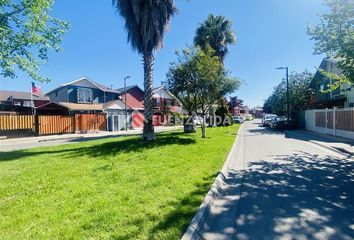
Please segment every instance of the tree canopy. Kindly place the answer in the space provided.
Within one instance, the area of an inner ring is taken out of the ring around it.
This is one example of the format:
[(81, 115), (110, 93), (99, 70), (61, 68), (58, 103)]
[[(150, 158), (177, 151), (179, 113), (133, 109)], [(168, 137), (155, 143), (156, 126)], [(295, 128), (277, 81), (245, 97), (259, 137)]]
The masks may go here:
[(232, 20), (227, 19), (223, 16), (215, 16), (210, 14), (207, 19), (207, 20), (200, 24), (196, 31), (194, 39), (194, 44), (200, 47), (205, 51), (209, 45), (214, 51), (215, 55), (219, 57), (223, 63), (225, 57), (228, 52), (228, 46), (232, 44), (236, 44), (236, 39), (237, 41), (236, 35), (232, 29)]
[(158, 1), (148, 0), (137, 0), (133, 1), (129, 0), (112, 0), (115, 6), (125, 21), (125, 27), (127, 34), (127, 38), (134, 50), (141, 54), (158, 49), (162, 46), (164, 34), (168, 28), (171, 18), (177, 11), (173, 0)]
[[(337, 76), (336, 78), (341, 81), (347, 80), (348, 81), (354, 82), (354, 0), (325, 0), (325, 5), (329, 7), (330, 12), (322, 15), (319, 24), (315, 26), (308, 25), (308, 35), (315, 41), (314, 54), (322, 54), (324, 53), (338, 61), (338, 67), (342, 70), (346, 79), (343, 79), (343, 76)], [(324, 71), (323, 75), (327, 75)]]
[(228, 72), (210, 47), (205, 51), (195, 47), (183, 49), (181, 53), (177, 52), (178, 60), (171, 64), (169, 71), (167, 74), (167, 79), (164, 84), (184, 105), (190, 114), (194, 113), (198, 113), (202, 115), (204, 119), (202, 126), (202, 134), (205, 138), (205, 116), (213, 105), (221, 98), (227, 94), (236, 90), (239, 86), (240, 82), (238, 79), (230, 77), (230, 73)]
[(21, 70), (28, 74), (32, 79), (48, 83), (49, 79), (40, 75), (39, 70), (40, 65), (47, 63), (49, 50), (51, 49), (57, 52), (61, 50), (60, 46), (63, 36), (69, 27), (68, 23), (50, 16), (49, 13), (55, 0), (21, 0), (17, 1), (7, 0), (0, 0), (0, 76), (14, 78), (17, 76), (16, 71)]
[[(305, 109), (307, 103), (310, 96), (309, 85), (314, 75), (306, 70), (300, 73), (292, 72), (289, 76), (289, 96), (290, 108), (292, 117), (296, 117), (297, 111)], [(286, 114), (287, 110), (286, 106), (287, 102), (286, 91), (286, 80), (283, 81), (275, 87), (271, 95), (266, 99), (263, 107), (264, 111), (268, 113), (272, 113), (276, 114), (280, 116)]]

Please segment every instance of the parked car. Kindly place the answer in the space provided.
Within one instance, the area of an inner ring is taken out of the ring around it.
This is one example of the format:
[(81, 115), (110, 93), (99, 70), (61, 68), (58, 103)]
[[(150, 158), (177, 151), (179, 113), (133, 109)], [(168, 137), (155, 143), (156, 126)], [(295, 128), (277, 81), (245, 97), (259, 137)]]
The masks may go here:
[(269, 127), (272, 121), (276, 119), (278, 116), (274, 114), (265, 114), (262, 119), (262, 125), (265, 127)]
[(202, 125), (203, 121), (203, 118), (199, 116), (197, 116), (193, 118), (193, 124), (198, 126)]
[(244, 123), (244, 120), (242, 116), (233, 116), (233, 122), (235, 123), (239, 123), (240, 124)]
[(270, 128), (276, 130), (288, 130), (295, 129), (297, 125), (292, 119), (289, 120), (285, 117), (278, 117), (274, 119), (273, 119), (271, 123), (270, 124)]
[(246, 114), (245, 117), (246, 117), (245, 121), (252, 121), (254, 119), (253, 115), (249, 114)]

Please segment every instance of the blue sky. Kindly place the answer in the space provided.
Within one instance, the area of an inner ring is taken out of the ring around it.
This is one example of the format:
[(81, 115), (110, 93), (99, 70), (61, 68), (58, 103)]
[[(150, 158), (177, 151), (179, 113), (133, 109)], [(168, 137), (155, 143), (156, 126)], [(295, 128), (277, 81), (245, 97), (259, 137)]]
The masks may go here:
[[(318, 15), (326, 11), (321, 0), (193, 0), (189, 1), (177, 0), (176, 4), (179, 12), (172, 20), (170, 30), (165, 36), (164, 48), (156, 53), (155, 58), (154, 85), (158, 86), (164, 79), (170, 63), (176, 59), (175, 50), (183, 48), (192, 42), (195, 31), (199, 24), (206, 19), (209, 13), (225, 16), (233, 21), (233, 26), (238, 38), (237, 45), (230, 47), (225, 63), (234, 76), (241, 78), (245, 83), (235, 94), (245, 101), (248, 106), (262, 105), (264, 100), (271, 92), (273, 88), (284, 77), (284, 72), (274, 70), (279, 66), (289, 66), (290, 71), (302, 71), (306, 69), (314, 72), (323, 57), (313, 55), (313, 43), (306, 34), (307, 23), (317, 23), (319, 19)], [(129, 84), (143, 85), (143, 72), (141, 58), (127, 43), (122, 20), (112, 7), (111, 0), (89, 0), (59, 1), (54, 4), (52, 15), (67, 21), (71, 24), (71, 28), (65, 36), (62, 46), (64, 50), (58, 54), (51, 54), (49, 64), (41, 69), (42, 74), (51, 78), (52, 82), (48, 84), (40, 84), (45, 93), (63, 83), (71, 81), (83, 76), (87, 76), (100, 83), (117, 88), (123, 86), (123, 78), (127, 75), (131, 76)], [(29, 90), (31, 80), (25, 75), (19, 72), (19, 77), (15, 80), (1, 78), (0, 88), (11, 90)]]

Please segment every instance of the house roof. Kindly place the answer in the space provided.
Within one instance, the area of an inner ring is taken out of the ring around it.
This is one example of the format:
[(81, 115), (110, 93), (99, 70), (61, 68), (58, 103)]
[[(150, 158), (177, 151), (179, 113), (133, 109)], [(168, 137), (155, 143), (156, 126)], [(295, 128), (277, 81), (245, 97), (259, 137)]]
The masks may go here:
[[(9, 101), (12, 97), (12, 99), (31, 100), (31, 93), (29, 92), (18, 91), (0, 90), (0, 101)], [(35, 94), (32, 94), (33, 98), (33, 100), (40, 100), (49, 101), (49, 99), (48, 97)]]
[(153, 93), (162, 89), (165, 91), (172, 97), (182, 106), (183, 106), (183, 105), (177, 97), (169, 91), (166, 87), (162, 86), (157, 87), (153, 88)]
[(67, 108), (71, 110), (72, 111), (102, 111), (103, 109), (103, 104), (83, 104), (73, 103), (63, 102), (59, 102), (58, 104)]
[[(328, 63), (331, 63), (335, 65), (337, 64), (337, 60), (328, 57), (323, 59), (319, 67), (319, 69), (322, 69), (327, 71), (331, 69), (328, 69)], [(324, 77), (320, 72), (321, 71), (317, 70), (310, 84), (310, 86), (314, 86), (312, 85), (316, 82), (318, 82), (325, 78)]]
[(97, 83), (88, 77), (83, 77), (76, 80), (63, 84), (56, 88), (52, 90), (47, 93), (46, 94), (46, 95), (63, 87), (70, 85), (77, 86), (82, 86), (78, 83), (81, 81), (85, 80), (92, 84), (93, 85), (98, 89), (102, 90), (102, 91), (106, 92), (121, 93), (116, 90), (107, 87), (107, 86)]
[[(121, 100), (112, 100), (114, 101), (110, 101), (104, 104), (103, 103), (103, 108), (106, 109), (114, 105), (115, 104), (120, 105), (118, 106), (122, 106), (123, 109), (125, 106), (124, 102)], [(127, 109), (131, 109), (131, 108), (127, 103)]]
[(36, 107), (36, 109), (47, 110), (69, 110), (69, 108), (67, 107), (54, 102), (49, 102), (47, 103), (42, 105), (38, 107)]
[[(137, 88), (141, 91), (144, 92), (138, 85), (130, 85), (132, 86), (127, 86), (126, 89), (126, 91), (129, 91), (130, 89)], [(115, 90), (119, 92), (121, 93), (124, 93), (125, 90), (123, 86), (122, 88), (119, 88)]]

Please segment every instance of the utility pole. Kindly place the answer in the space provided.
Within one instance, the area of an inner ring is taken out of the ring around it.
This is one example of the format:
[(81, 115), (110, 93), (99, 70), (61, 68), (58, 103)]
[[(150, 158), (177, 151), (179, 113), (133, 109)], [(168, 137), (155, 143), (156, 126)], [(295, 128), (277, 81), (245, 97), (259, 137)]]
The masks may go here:
[(280, 70), (286, 70), (286, 76), (287, 92), (287, 118), (289, 122), (290, 120), (290, 99), (288, 98), (290, 98), (289, 94), (290, 96), (289, 89), (289, 71), (288, 67), (279, 67), (275, 69)]
[(126, 76), (125, 78), (124, 76), (124, 97), (125, 101), (124, 99), (125, 107), (125, 130), (128, 131), (128, 121), (127, 106), (127, 93), (126, 84), (126, 80), (130, 78), (130, 76)]

